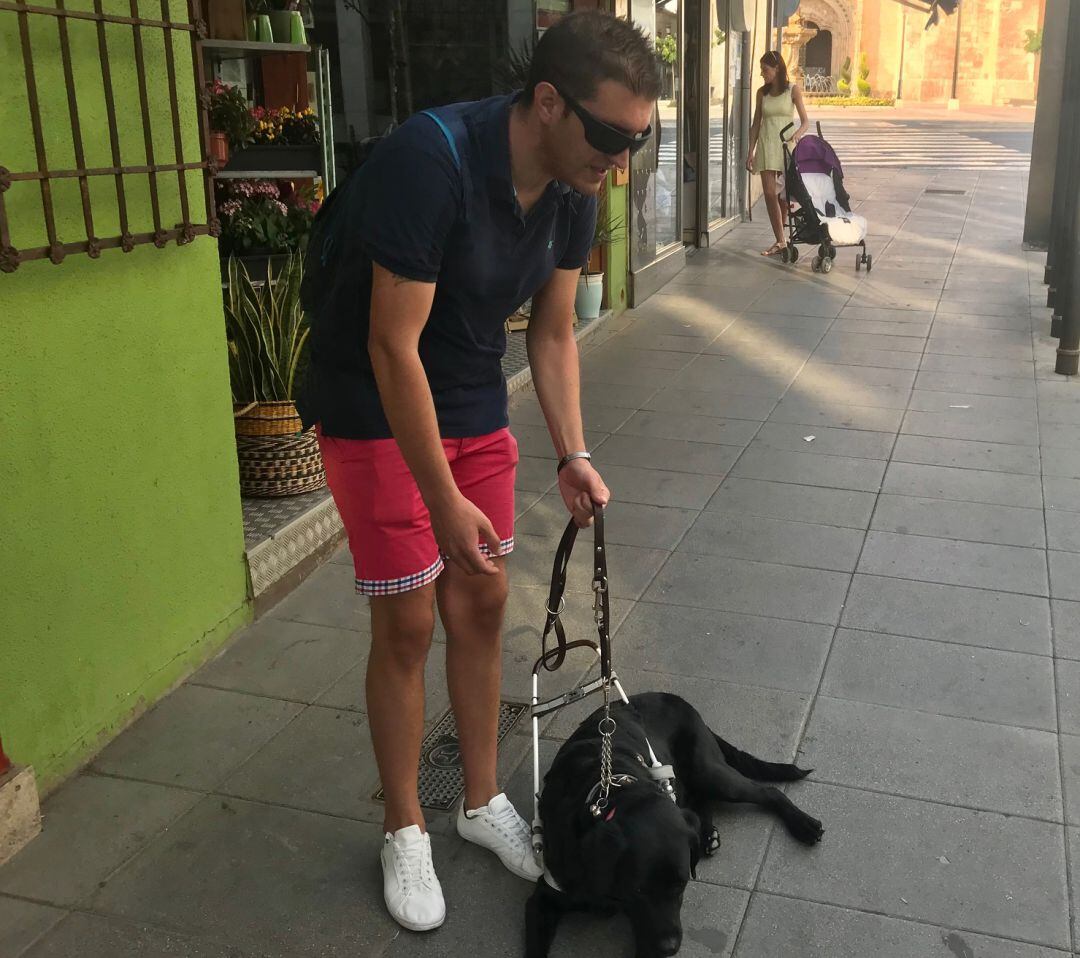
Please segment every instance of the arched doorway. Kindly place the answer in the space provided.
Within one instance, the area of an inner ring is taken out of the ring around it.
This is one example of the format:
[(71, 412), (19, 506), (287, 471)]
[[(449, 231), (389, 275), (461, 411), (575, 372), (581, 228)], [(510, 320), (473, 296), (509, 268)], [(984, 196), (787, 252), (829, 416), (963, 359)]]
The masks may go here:
[(804, 72), (806, 76), (819, 75), (830, 76), (832, 71), (832, 32), (826, 29), (819, 29), (818, 33), (806, 44)]

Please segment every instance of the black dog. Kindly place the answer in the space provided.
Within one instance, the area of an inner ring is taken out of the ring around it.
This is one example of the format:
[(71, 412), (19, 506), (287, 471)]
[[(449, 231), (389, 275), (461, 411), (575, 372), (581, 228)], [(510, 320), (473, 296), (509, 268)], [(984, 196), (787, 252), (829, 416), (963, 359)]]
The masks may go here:
[[(795, 781), (809, 774), (794, 765), (764, 762), (733, 747), (710, 730), (694, 707), (673, 694), (646, 693), (632, 696), (629, 705), (615, 704), (610, 712), (615, 722), (612, 765), (614, 776), (628, 776), (610, 790), (609, 803), (598, 817), (590, 811), (599, 777), (601, 738), (598, 727), (603, 711), (594, 712), (561, 748), (545, 778), (539, 809), (544, 831), (546, 876), (540, 879), (526, 906), (527, 958), (547, 958), (561, 913), (568, 910), (590, 910), (608, 914), (624, 911), (633, 925), (637, 958), (673, 956), (681, 946), (682, 930), (680, 914), (684, 892), (702, 854), (711, 856), (721, 844), (712, 820), (714, 807), (721, 802), (760, 804), (779, 816), (793, 837), (806, 844), (818, 843), (824, 833), (820, 822), (798, 809), (778, 788), (753, 781)], [(674, 767), (677, 805), (648, 774), (646, 733), (659, 761)]]

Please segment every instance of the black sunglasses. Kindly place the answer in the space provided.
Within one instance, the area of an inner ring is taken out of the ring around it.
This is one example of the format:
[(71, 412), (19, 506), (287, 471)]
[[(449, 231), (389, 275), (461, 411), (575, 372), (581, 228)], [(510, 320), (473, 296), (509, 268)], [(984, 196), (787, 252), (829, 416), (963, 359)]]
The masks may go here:
[(615, 156), (627, 149), (631, 155), (635, 153), (648, 143), (652, 135), (651, 125), (638, 134), (630, 134), (597, 118), (573, 98), (559, 90), (556, 90), (582, 122), (586, 141), (596, 150), (606, 155)]

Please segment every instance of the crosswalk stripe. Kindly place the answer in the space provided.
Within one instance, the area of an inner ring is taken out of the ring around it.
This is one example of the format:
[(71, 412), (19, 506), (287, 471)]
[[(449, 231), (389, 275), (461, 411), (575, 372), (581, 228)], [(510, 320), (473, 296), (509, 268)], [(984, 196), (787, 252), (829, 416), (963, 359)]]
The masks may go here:
[[(958, 170), (1029, 170), (1030, 154), (1015, 148), (952, 130), (910, 129), (901, 127), (888, 129), (836, 128), (825, 136), (835, 149), (845, 168), (889, 167), (947, 168)], [(658, 158), (662, 165), (673, 165), (678, 157), (675, 143), (662, 143)], [(722, 152), (724, 137), (722, 133), (714, 133), (709, 138), (710, 153), (718, 156)]]

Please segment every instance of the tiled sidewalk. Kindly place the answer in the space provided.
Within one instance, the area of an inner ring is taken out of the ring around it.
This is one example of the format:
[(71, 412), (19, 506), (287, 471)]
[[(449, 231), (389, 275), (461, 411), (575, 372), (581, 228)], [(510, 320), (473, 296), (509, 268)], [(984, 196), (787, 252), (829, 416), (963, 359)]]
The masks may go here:
[[(723, 845), (686, 894), (684, 955), (747, 958), (1045, 958), (1080, 953), (1080, 924), (1069, 925), (1080, 874), (1080, 386), (1053, 375), (1041, 257), (1020, 252), (1023, 195), (1012, 176), (892, 171), (848, 177), (872, 228), (873, 274), (854, 273), (855, 252), (843, 250), (830, 276), (811, 274), (807, 253), (795, 268), (762, 260), (763, 223), (741, 226), (641, 309), (611, 324), (583, 360), (588, 438), (617, 500), (609, 511), (616, 664), (628, 690), (673, 689), (692, 700), (723, 736), (770, 759), (794, 758), (817, 771), (790, 794), (828, 827), (821, 846), (805, 850), (756, 810), (729, 811), (720, 821)], [(520, 956), (526, 886), (453, 834), (448, 815), (431, 816), (437, 862), (450, 907), (445, 928), (422, 937), (400, 931), (384, 913), (376, 854), (381, 832), (363, 698), (367, 611), (351, 593), (351, 567), (340, 555), (117, 741), (46, 805), (48, 831), (0, 873), (0, 956), (83, 957)], [(544, 606), (544, 585), (565, 513), (552, 491), (550, 448), (534, 398), (520, 396), (512, 414), (521, 445), (519, 525), (504, 655), (506, 697), (525, 699)], [(631, 955), (624, 923), (575, 919), (560, 929), (554, 955)], [(529, 808), (528, 727), (511, 734), (501, 756), (513, 800)], [(568, 617), (575, 634), (590, 635), (587, 569), (576, 564)], [(590, 705), (565, 711), (545, 728), (546, 759)], [(429, 665), (431, 719), (447, 705), (439, 649)]]

